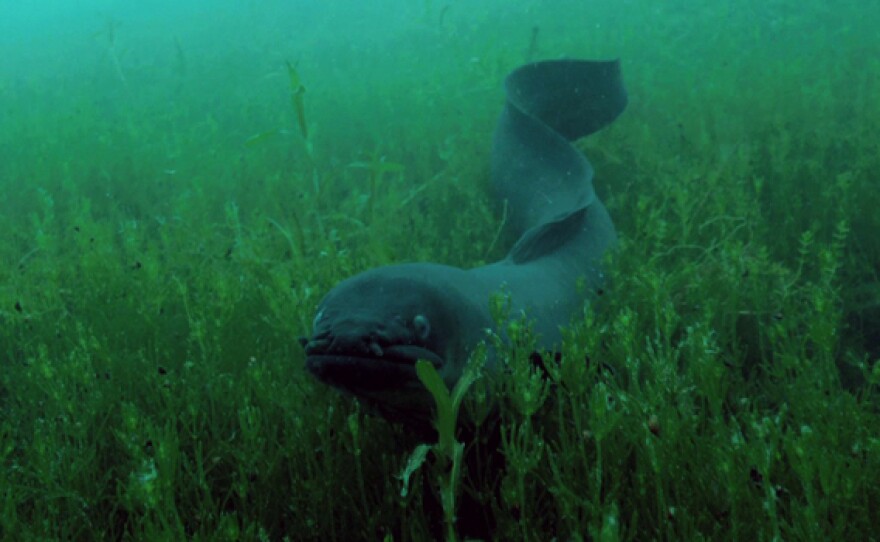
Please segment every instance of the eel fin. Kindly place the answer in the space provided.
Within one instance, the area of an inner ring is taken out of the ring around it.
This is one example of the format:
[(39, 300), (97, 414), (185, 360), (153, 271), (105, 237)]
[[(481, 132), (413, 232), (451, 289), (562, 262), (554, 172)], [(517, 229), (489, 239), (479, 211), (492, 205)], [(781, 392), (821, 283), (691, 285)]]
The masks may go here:
[(492, 158), (492, 186), (498, 200), (507, 200), (507, 219), (505, 228), (510, 237), (520, 237), (533, 228), (594, 202), (596, 198), (592, 182), (593, 170), (587, 158), (570, 142), (595, 132), (612, 122), (626, 107), (627, 95), (623, 86), (619, 61), (589, 61), (562, 60), (538, 62), (520, 67), (505, 78), (506, 102), (498, 121), (493, 141)]
[(583, 226), (585, 215), (588, 211), (588, 206), (583, 206), (552, 220), (533, 227), (524, 233), (508, 253), (507, 259), (515, 264), (523, 264), (557, 252), (557, 250), (574, 237)]

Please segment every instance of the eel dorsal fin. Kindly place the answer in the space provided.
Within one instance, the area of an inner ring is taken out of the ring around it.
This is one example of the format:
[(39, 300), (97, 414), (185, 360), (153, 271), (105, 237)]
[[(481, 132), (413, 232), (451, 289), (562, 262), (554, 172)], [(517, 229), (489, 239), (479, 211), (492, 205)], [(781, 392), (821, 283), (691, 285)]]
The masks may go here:
[(499, 200), (506, 200), (508, 205), (507, 229), (518, 239), (533, 228), (555, 221), (591, 204), (596, 198), (592, 183), (593, 170), (588, 161), (570, 142), (599, 130), (614, 120), (625, 108), (627, 101), (618, 61), (592, 61), (564, 60), (528, 64), (511, 73), (504, 82), (507, 99), (494, 136), (492, 156), (492, 183)]
[(583, 216), (588, 211), (588, 207), (580, 207), (566, 215), (534, 227), (525, 232), (510, 250), (507, 256), (507, 260), (514, 264), (523, 264), (557, 252), (557, 250), (574, 237), (583, 226)]

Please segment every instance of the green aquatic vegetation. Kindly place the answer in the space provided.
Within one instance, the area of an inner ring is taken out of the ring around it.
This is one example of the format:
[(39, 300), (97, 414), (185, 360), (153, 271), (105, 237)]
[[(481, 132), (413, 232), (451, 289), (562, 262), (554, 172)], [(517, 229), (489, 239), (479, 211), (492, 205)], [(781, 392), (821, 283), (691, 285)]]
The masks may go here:
[(288, 61), (286, 64), (291, 93), (291, 100), (296, 116), (298, 127), (303, 138), (307, 143), (309, 140), (309, 134), (308, 125), (306, 120), (304, 100), (305, 87), (302, 83), (296, 67)]
[(460, 482), (465, 444), (455, 438), (459, 409), (466, 393), (479, 376), (481, 365), (477, 360), (479, 355), (468, 363), (467, 367), (451, 392), (447, 388), (440, 376), (429, 362), (420, 359), (416, 364), (417, 377), (434, 398), (436, 409), (435, 427), (437, 434), (437, 443), (433, 445), (423, 444), (418, 445), (409, 456), (406, 467), (400, 476), (403, 486), (400, 494), (405, 497), (409, 490), (409, 481), (414, 471), (422, 467), (430, 451), (434, 459), (431, 469), (441, 501), (445, 526), (445, 540), (456, 541), (456, 504), (460, 491)]
[(393, 173), (402, 174), (406, 167), (399, 163), (388, 161), (385, 155), (381, 154), (378, 148), (372, 153), (368, 161), (356, 161), (349, 164), (348, 167), (366, 170), (368, 174), (369, 193), (368, 195), (367, 214), (368, 224), (373, 224), (375, 203), (378, 193), (378, 189), (385, 175), (389, 173)]
[[(632, 105), (617, 125), (581, 145), (596, 169), (596, 186), (622, 233), (602, 293), (569, 328), (559, 356), (544, 352), (541, 372), (532, 363), (528, 319), (509, 321), (503, 372), (471, 384), (458, 412), (446, 409), (443, 446), (434, 448), (307, 379), (296, 337), (308, 332), (319, 298), (341, 279), (376, 265), (413, 259), (470, 267), (504, 256), (503, 209), (493, 209), (486, 194), (487, 147), (501, 94), (498, 77), (519, 62), (532, 23), (510, 31), (515, 44), (468, 41), (454, 4), (442, 27), (450, 48), (429, 71), (418, 53), (403, 51), (393, 73), (375, 64), (337, 78), (302, 59), (302, 73), (309, 75), (308, 123), (289, 127), (312, 144), (311, 155), (283, 136), (247, 138), (279, 124), (279, 111), (298, 115), (293, 82), (263, 77), (232, 58), (211, 72), (188, 50), (185, 80), (174, 104), (122, 55), (103, 63), (97, 76), (63, 86), (5, 81), (0, 176), (0, 502), (0, 537), (9, 539), (406, 540), (490, 532), (499, 538), (533, 540), (756, 539), (869, 539), (877, 524), (880, 470), (877, 341), (878, 236), (876, 57), (876, 39), (854, 44), (865, 54), (847, 55), (847, 37), (812, 28), (809, 45), (768, 26), (805, 30), (799, 10), (748, 21), (709, 5), (680, 15), (670, 4), (567, 41), (542, 25), (541, 52), (623, 56)], [(778, 37), (773, 53), (749, 55), (764, 32)], [(705, 31), (691, 21), (725, 22), (726, 33)], [(399, 477), (413, 461), (406, 492)], [(689, 54), (701, 42), (705, 56)]]
[(104, 29), (93, 34), (93, 38), (102, 37), (107, 43), (107, 53), (109, 57), (116, 75), (124, 86), (128, 86), (128, 81), (123, 71), (120, 56), (117, 50), (117, 30), (122, 24), (118, 21), (108, 17), (105, 22)]

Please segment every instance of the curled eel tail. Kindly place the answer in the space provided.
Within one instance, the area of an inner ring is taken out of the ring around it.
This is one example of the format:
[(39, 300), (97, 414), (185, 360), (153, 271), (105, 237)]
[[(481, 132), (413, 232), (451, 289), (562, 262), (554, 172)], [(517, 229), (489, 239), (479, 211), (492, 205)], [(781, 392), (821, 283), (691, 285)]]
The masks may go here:
[(538, 62), (524, 65), (507, 76), (505, 83), (507, 101), (498, 122), (494, 138), (492, 156), (492, 182), (497, 198), (507, 201), (508, 220), (506, 227), (513, 236), (520, 238), (530, 229), (558, 220), (592, 204), (597, 199), (592, 184), (593, 171), (589, 161), (570, 143), (610, 124), (626, 108), (627, 98), (621, 77), (619, 61), (562, 60)]

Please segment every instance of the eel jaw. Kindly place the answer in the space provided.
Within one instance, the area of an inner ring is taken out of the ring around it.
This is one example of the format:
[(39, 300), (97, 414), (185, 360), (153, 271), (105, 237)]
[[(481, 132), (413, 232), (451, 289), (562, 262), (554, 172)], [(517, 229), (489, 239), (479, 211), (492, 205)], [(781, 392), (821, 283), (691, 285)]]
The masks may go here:
[(441, 374), (448, 368), (444, 359), (434, 351), (421, 345), (413, 343), (411, 337), (404, 338), (404, 342), (390, 342), (387, 337), (367, 336), (335, 336), (327, 331), (315, 335), (310, 339), (300, 339), (306, 354), (305, 368), (318, 380), (360, 400), (365, 406), (389, 420), (401, 422), (427, 438), (431, 433), (434, 406), (434, 399), (418, 378), (415, 368), (416, 362), (421, 359), (430, 362)]
[(433, 398), (417, 377), (415, 369), (415, 359), (410, 363), (405, 363), (372, 357), (335, 354), (309, 355), (306, 359), (306, 369), (318, 380), (356, 398), (370, 410), (389, 420), (402, 423), (427, 440), (435, 438), (432, 427), (433, 412), (435, 407)]
[(423, 347), (410, 344), (361, 349), (355, 352), (315, 347), (312, 340), (306, 346), (306, 369), (320, 381), (354, 395), (380, 400), (376, 395), (413, 392), (427, 393), (416, 376), (415, 365), (417, 360), (422, 359), (430, 362), (436, 369), (441, 370), (444, 364), (443, 359), (435, 353)]

